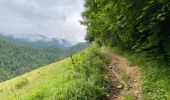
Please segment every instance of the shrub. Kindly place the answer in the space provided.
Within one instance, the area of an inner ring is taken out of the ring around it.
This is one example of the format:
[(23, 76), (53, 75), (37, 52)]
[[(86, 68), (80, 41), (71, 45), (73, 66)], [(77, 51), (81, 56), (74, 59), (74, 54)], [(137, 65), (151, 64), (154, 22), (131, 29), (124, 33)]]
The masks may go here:
[(22, 78), (18, 81), (17, 82), (15, 85), (15, 88), (18, 89), (20, 89), (27, 85), (29, 83), (28, 79), (24, 78)]
[(31, 91), (30, 95), (28, 97), (30, 98), (27, 100), (47, 100), (45, 99), (46, 97), (45, 93), (46, 94), (47, 93), (47, 89), (44, 87), (40, 87), (38, 88), (37, 88)]

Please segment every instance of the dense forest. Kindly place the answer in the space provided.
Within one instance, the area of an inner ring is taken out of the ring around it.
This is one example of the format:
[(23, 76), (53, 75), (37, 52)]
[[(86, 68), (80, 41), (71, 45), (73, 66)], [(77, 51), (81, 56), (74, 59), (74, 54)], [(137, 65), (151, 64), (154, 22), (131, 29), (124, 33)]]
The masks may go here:
[(147, 55), (151, 59), (155, 59), (160, 62), (162, 62), (165, 64), (169, 64), (170, 60), (170, 29), (169, 31), (170, 25), (170, 4), (169, 0), (115, 0), (85, 0), (85, 9), (83, 13), (82, 14), (84, 20), (80, 22), (82, 23), (80, 24), (87, 26), (87, 31), (86, 40), (90, 41), (91, 42), (95, 41), (96, 42), (100, 45), (104, 44), (106, 45), (119, 47), (125, 50), (129, 50), (138, 53), (142, 53)]
[(16, 76), (40, 67), (54, 62), (58, 61), (67, 57), (74, 53), (75, 53), (88, 47), (88, 44), (84, 43), (78, 44), (75, 46), (71, 48), (65, 50), (60, 48), (55, 47), (41, 48), (35, 48), (27, 47), (15, 44), (9, 41), (3, 40), (1, 38), (0, 43), (0, 78), (0, 82), (12, 78)]

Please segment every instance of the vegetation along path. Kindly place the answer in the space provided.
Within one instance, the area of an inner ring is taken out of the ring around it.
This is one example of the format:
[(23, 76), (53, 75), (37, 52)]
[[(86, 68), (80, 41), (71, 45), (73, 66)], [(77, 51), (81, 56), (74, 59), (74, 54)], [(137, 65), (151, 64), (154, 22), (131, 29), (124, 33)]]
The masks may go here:
[(110, 52), (103, 48), (102, 47), (102, 51), (106, 53), (111, 59), (111, 61), (109, 65), (108, 64), (108, 68), (111, 78), (112, 76), (112, 86), (110, 90), (110, 91), (107, 96), (109, 100), (127, 100), (125, 99), (140, 100), (141, 98), (141, 69), (139, 67), (135, 66), (129, 66), (128, 61), (123, 57), (119, 55), (114, 54)]

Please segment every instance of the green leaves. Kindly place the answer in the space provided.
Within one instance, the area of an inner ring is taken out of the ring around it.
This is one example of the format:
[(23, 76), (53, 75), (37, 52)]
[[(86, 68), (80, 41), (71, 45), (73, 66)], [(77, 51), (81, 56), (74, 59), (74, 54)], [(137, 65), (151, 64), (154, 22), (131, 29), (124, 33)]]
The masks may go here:
[[(114, 0), (93, 0), (89, 1), (90, 0), (85, 0), (85, 4), (89, 6), (84, 8), (87, 9), (82, 13), (86, 13), (87, 15), (83, 17), (85, 22), (88, 22), (87, 29), (87, 37), (89, 37), (85, 39), (92, 41), (96, 41), (98, 43), (111, 44), (114, 46), (119, 46), (126, 49), (132, 49), (139, 52), (146, 51), (150, 52), (151, 51), (156, 51), (152, 53), (154, 57), (156, 53), (157, 55), (163, 55), (160, 53), (158, 54), (158, 52), (164, 51), (166, 52), (166, 56), (170, 56), (170, 50), (164, 49), (165, 48), (169, 48), (164, 44), (169, 44), (168, 40), (170, 36), (170, 32), (168, 28), (170, 23), (170, 4), (168, 0), (147, 0), (143, 1), (139, 0), (131, 1), (133, 0), (118, 0), (120, 1)], [(156, 46), (157, 50), (154, 50)], [(89, 2), (91, 2), (90, 6), (88, 1)]]

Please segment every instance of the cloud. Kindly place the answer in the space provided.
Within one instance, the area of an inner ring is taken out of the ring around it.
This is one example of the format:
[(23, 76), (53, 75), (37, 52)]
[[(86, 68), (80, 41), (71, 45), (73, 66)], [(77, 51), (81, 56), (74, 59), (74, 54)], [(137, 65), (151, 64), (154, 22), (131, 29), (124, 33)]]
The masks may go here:
[(0, 32), (7, 33), (12, 35), (16, 37), (25, 38), (23, 37), (28, 36), (34, 34), (41, 34), (49, 38), (53, 38), (66, 39), (72, 41), (84, 41), (85, 29), (85, 27), (81, 26), (80, 27), (79, 20), (81, 20), (81, 16), (80, 15), (83, 10), (83, 0), (0, 0)]

